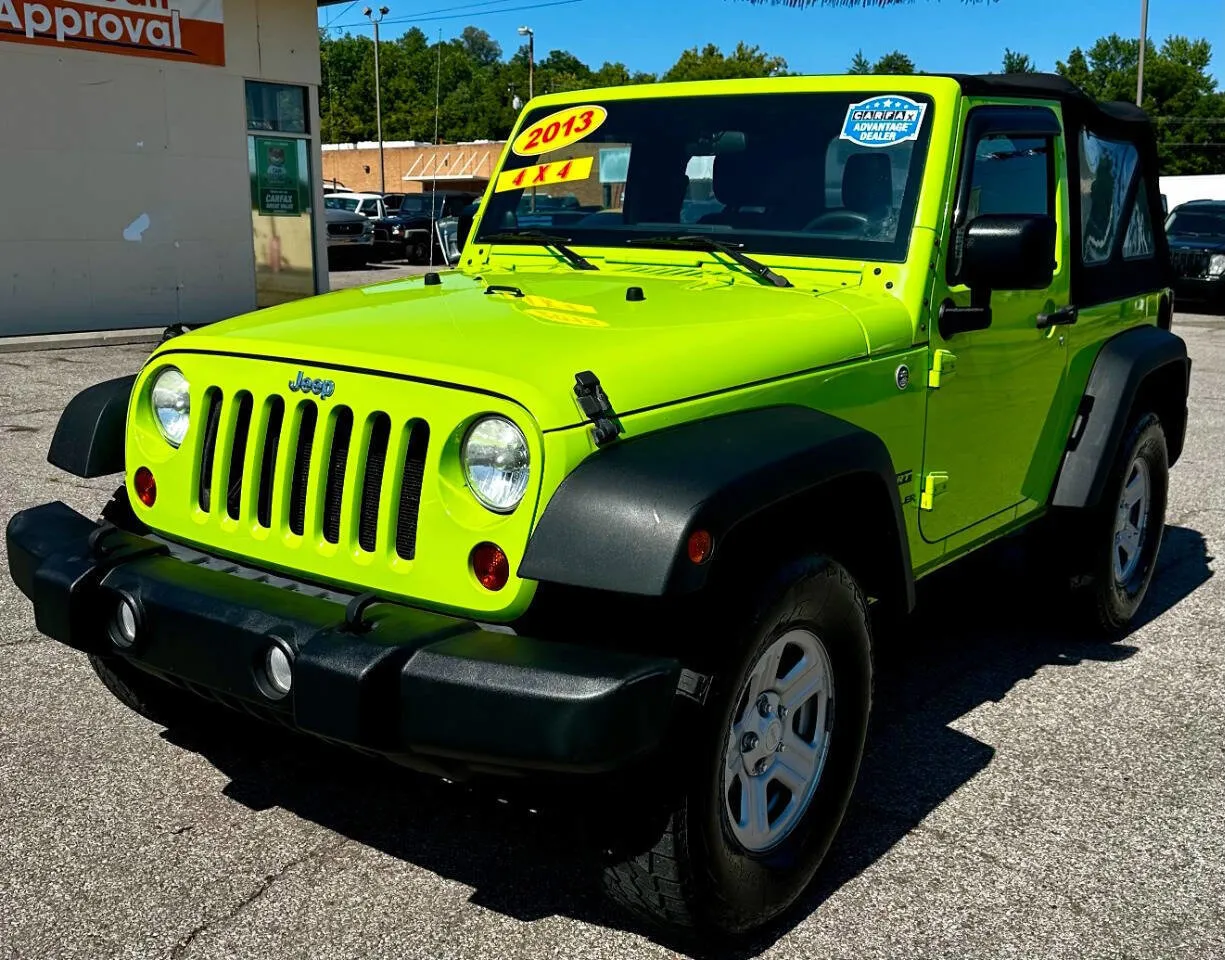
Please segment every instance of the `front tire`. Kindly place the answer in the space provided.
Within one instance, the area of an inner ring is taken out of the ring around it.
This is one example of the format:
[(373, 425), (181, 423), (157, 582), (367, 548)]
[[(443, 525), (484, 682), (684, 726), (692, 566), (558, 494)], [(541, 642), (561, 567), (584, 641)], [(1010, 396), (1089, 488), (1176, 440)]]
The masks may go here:
[(90, 665), (104, 685), (121, 703), (142, 716), (163, 727), (174, 728), (200, 720), (209, 710), (208, 704), (195, 696), (135, 667), (121, 657), (113, 655), (100, 655), (90, 653), (89, 658)]
[(866, 600), (848, 571), (827, 557), (812, 557), (787, 567), (769, 586), (738, 637), (732, 638), (737, 650), (717, 676), (704, 712), (689, 735), (694, 751), (686, 766), (682, 799), (651, 849), (607, 867), (604, 886), (612, 898), (650, 923), (678, 929), (703, 928), (741, 934), (769, 922), (793, 904), (812, 880), (840, 825), (858, 773), (871, 705), (872, 659)]

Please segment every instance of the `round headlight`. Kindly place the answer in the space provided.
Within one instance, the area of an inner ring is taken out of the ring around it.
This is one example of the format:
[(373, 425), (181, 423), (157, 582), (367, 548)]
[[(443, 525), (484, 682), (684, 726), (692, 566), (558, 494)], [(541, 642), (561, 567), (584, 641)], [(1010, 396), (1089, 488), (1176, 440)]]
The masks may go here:
[(168, 368), (156, 376), (151, 395), (152, 406), (160, 430), (165, 439), (173, 446), (178, 447), (186, 435), (190, 420), (190, 407), (189, 384), (181, 372), (174, 368)]
[(500, 513), (509, 513), (520, 503), (526, 491), (529, 475), (529, 450), (523, 433), (516, 425), (503, 417), (491, 416), (478, 421), (469, 431), (464, 441), (462, 454), (466, 479), (476, 499), (489, 510)]

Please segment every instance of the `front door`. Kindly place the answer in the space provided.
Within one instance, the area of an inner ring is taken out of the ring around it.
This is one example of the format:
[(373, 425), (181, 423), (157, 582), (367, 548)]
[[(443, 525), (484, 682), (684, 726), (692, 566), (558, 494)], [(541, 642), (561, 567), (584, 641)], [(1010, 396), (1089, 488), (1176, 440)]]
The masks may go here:
[[(1050, 420), (1066, 363), (1065, 326), (1038, 329), (1038, 316), (1069, 304), (1069, 252), (1067, 246), (1066, 154), (1056, 106), (1036, 108), (977, 106), (967, 111), (955, 213), (945, 237), (933, 292), (930, 330), (933, 364), (941, 368), (930, 378), (920, 529), (923, 539), (934, 543), (964, 532), (966, 541), (987, 533), (1040, 504), (1056, 464), (1058, 426)], [(1055, 274), (1047, 290), (993, 291), (990, 301), (990, 327), (942, 338), (935, 319), (938, 306), (945, 301), (968, 307), (971, 293), (959, 279), (959, 252), (965, 226), (979, 214), (1049, 214), (1059, 222)]]

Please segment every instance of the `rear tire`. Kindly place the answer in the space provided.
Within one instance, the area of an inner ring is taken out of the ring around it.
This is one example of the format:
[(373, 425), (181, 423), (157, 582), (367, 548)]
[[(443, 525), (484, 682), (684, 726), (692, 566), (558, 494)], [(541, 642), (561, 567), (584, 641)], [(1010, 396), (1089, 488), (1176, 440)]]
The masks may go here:
[(716, 676), (704, 711), (686, 735), (693, 749), (682, 761), (683, 796), (650, 849), (607, 866), (604, 886), (610, 897), (648, 923), (682, 931), (701, 928), (736, 934), (762, 926), (781, 914), (800, 897), (821, 864), (841, 822), (856, 779), (864, 745), (872, 695), (871, 638), (865, 597), (849, 573), (834, 561), (817, 555), (786, 567), (767, 588), (735, 642), (737, 651)]
[(1168, 454), (1163, 426), (1155, 414), (1147, 413), (1137, 418), (1125, 435), (1100, 506), (1085, 516), (1077, 532), (1081, 547), (1072, 582), (1072, 598), (1077, 614), (1108, 634), (1118, 634), (1128, 626), (1144, 600), (1155, 569), (1163, 535), (1168, 495)]

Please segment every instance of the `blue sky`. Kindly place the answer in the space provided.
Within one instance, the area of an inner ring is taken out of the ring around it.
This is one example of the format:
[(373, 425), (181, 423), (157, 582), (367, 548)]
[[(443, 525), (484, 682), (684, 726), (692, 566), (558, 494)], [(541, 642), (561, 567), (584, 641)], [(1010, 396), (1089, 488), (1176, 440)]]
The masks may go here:
[[(856, 49), (873, 59), (895, 48), (909, 54), (920, 69), (935, 72), (981, 72), (998, 69), (1005, 46), (1030, 55), (1041, 69), (1049, 70), (1075, 46), (1086, 47), (1100, 36), (1114, 32), (1134, 37), (1139, 31), (1140, 0), (1008, 0), (968, 7), (955, 0), (918, 0), (913, 5), (883, 9), (757, 7), (731, 0), (552, 0), (412, 0), (383, 0), (391, 9), (382, 35), (388, 39), (416, 24), (433, 39), (441, 27), (445, 39), (457, 35), (467, 23), (486, 29), (509, 53), (521, 42), (515, 28), (522, 23), (534, 27), (538, 59), (552, 49), (566, 49), (594, 67), (606, 60), (625, 62), (631, 70), (664, 71), (684, 48), (712, 43), (729, 50), (741, 39), (787, 59), (790, 69), (805, 73), (842, 73)], [(1208, 38), (1216, 50), (1212, 67), (1215, 77), (1225, 76), (1225, 4), (1219, 0), (1149, 0), (1149, 36), (1158, 42), (1173, 33)], [(320, 25), (349, 26), (349, 32), (370, 34), (359, 12), (368, 0), (320, 9)]]

